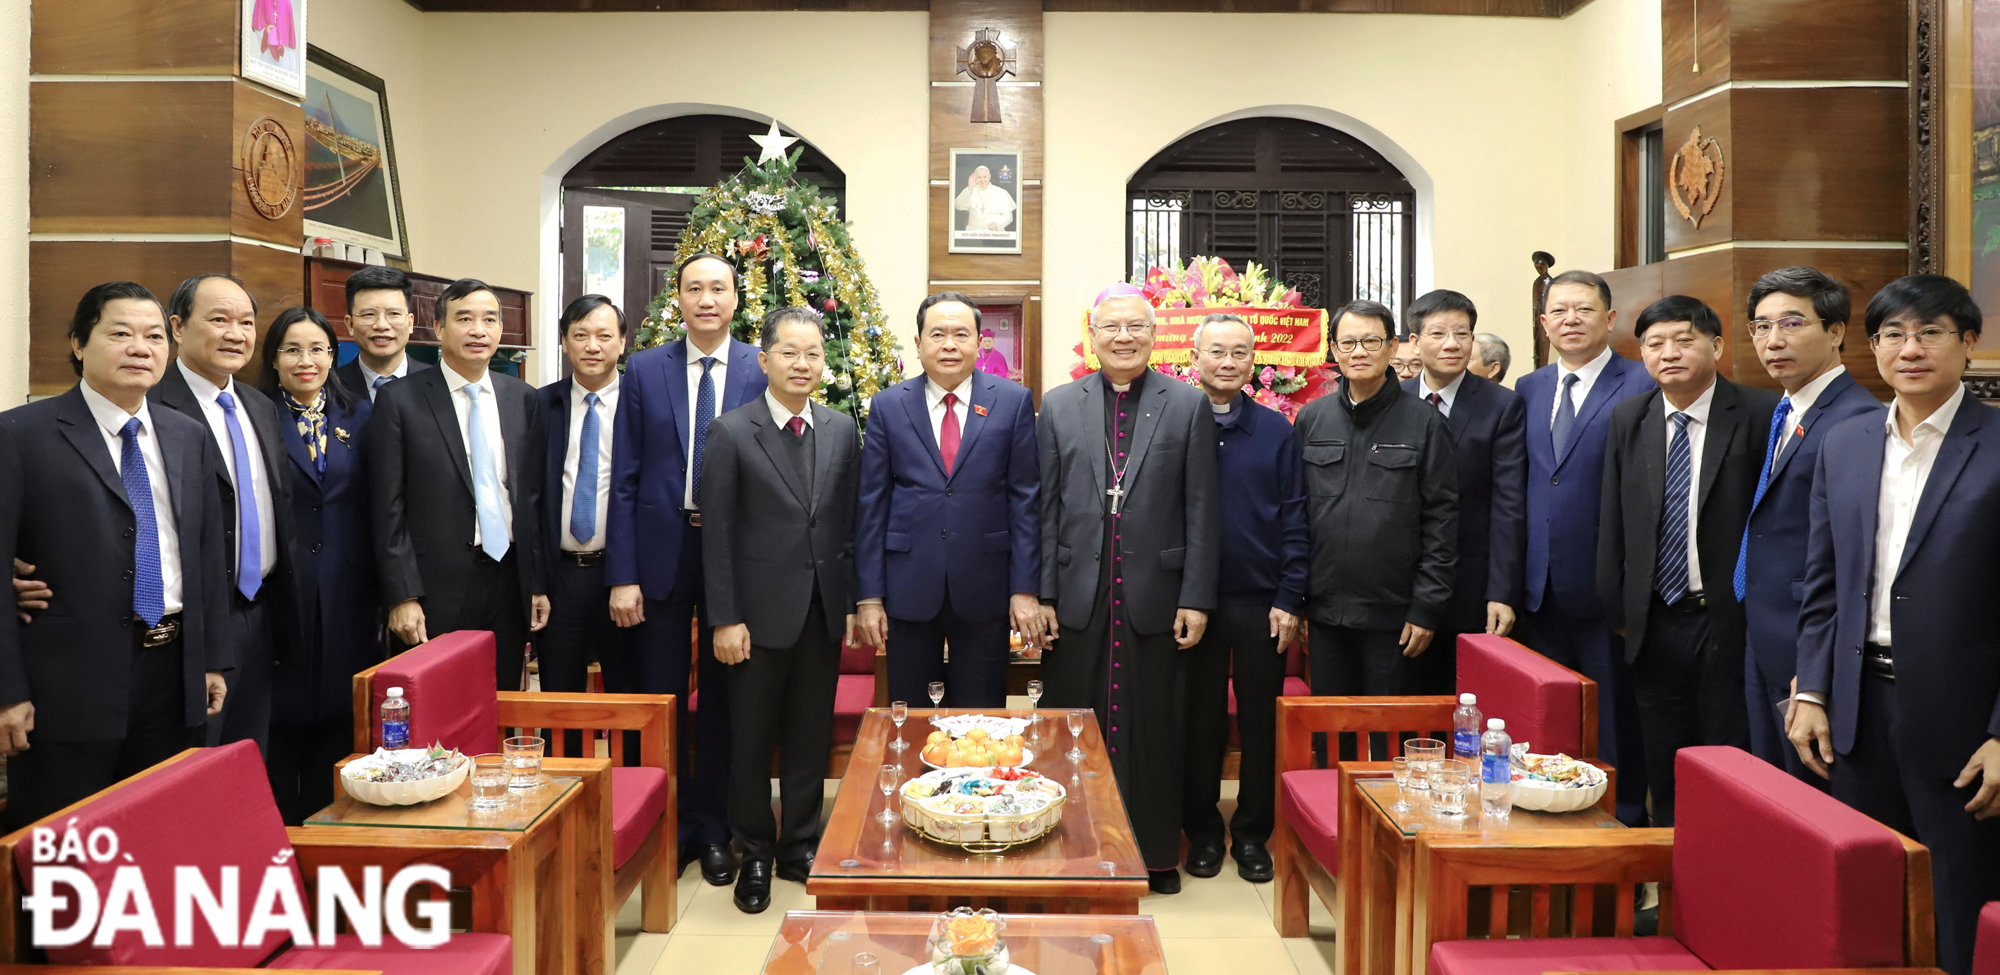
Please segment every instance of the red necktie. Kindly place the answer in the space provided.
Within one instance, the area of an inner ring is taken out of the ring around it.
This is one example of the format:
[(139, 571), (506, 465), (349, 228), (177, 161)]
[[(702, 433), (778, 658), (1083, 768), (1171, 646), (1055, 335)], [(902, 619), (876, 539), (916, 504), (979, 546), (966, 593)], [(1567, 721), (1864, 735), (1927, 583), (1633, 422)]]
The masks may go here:
[(1441, 413), (1443, 409), (1441, 393), (1433, 392), (1427, 397), (1430, 404)]
[(787, 426), (788, 430), (796, 437), (802, 437), (805, 424), (803, 418), (798, 416), (794, 416), (788, 421)]
[(947, 393), (943, 398), (945, 413), (942, 422), (940, 436), (940, 448), (943, 467), (948, 477), (952, 472), (960, 442), (960, 426), (953, 409), (958, 400), (955, 393)]

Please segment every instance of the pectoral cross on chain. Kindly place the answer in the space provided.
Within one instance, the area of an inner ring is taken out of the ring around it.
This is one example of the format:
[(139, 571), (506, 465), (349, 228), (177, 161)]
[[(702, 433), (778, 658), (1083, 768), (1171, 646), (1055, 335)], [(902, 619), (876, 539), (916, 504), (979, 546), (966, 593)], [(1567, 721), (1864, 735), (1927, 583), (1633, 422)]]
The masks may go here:
[(1110, 513), (1117, 516), (1125, 493), (1120, 482), (1114, 482), (1113, 486), (1105, 492), (1110, 499)]

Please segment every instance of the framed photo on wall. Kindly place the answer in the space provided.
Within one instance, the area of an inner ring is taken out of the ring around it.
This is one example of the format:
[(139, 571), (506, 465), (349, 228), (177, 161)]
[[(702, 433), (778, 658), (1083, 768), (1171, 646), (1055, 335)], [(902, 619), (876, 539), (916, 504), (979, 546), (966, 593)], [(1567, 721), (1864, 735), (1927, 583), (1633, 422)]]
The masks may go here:
[(306, 93), (307, 0), (240, 0), (241, 41), (240, 46), (241, 74), (245, 77), (302, 98)]
[(949, 225), (948, 253), (1022, 254), (1021, 207), (1021, 152), (1013, 149), (950, 149), (951, 179), (951, 221)]
[(382, 79), (314, 46), (308, 49), (306, 91), (303, 103), (307, 136), (303, 198), (305, 234), (379, 250), (387, 257), (408, 261), (407, 237), (386, 94)]

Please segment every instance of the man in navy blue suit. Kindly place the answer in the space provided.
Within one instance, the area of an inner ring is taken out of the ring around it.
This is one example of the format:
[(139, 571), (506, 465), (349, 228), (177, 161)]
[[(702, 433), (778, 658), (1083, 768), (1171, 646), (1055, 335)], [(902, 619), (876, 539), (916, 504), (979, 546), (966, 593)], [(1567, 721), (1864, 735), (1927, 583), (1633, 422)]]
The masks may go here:
[(1824, 781), (1808, 774), (1784, 735), (1783, 709), (1789, 709), (1790, 683), (1796, 672), (1798, 621), (1803, 592), (1810, 495), (1816, 463), (1828, 432), (1848, 417), (1881, 412), (1883, 406), (1846, 371), (1840, 360), (1851, 307), (1847, 286), (1811, 267), (1788, 267), (1764, 274), (1751, 288), (1747, 304), (1751, 341), (1768, 373), (1784, 387), (1786, 393), (1773, 416), (1769, 442), (1735, 572), (1734, 587), (1746, 615), (1745, 686), (1752, 752), (1816, 785)]
[(857, 630), (864, 643), (888, 648), (888, 692), (893, 700), (921, 701), (930, 682), (944, 680), (950, 707), (1003, 707), (1010, 624), (1030, 641), (1040, 640), (1043, 622), (1039, 606), (1039, 469), (1033, 399), (1024, 386), (973, 370), (978, 349), (980, 312), (970, 297), (954, 292), (941, 292), (926, 297), (918, 306), (918, 350), (925, 374), (879, 392), (871, 401), (869, 435), (864, 439), (856, 542)]
[(1597, 591), (1598, 520), (1606, 442), (1612, 406), (1654, 388), (1642, 365), (1612, 353), (1609, 342), (1617, 319), (1608, 285), (1595, 273), (1575, 269), (1554, 277), (1547, 288), (1542, 325), (1559, 360), (1524, 376), (1515, 387), (1526, 403), (1528, 463), (1524, 642), (1548, 657), (1584, 673), (1599, 684), (1599, 758), (1619, 768), (1619, 817), (1630, 824), (1642, 820), (1645, 783), (1629, 676), (1619, 639), (1612, 633)]
[(1419, 297), (1410, 307), (1406, 316), (1421, 360), (1421, 374), (1402, 383), (1405, 390), (1442, 412), (1455, 445), (1459, 492), (1458, 557), (1456, 576), (1443, 627), (1420, 662), (1423, 694), (1454, 693), (1456, 637), (1462, 633), (1489, 633), (1505, 637), (1513, 630), (1523, 597), (1527, 465), (1526, 408), (1520, 395), (1469, 371), (1477, 352), (1475, 305), (1465, 294), (1438, 289)]
[(681, 262), (675, 278), (678, 306), (687, 337), (632, 355), (623, 377), (615, 426), (605, 572), (612, 618), (622, 627), (639, 627), (639, 690), (677, 695), (684, 729), (687, 717), (692, 623), (703, 618), (697, 667), (700, 695), (695, 743), (702, 767), (693, 768), (686, 748), (690, 735), (679, 735), (681, 860), (700, 859), (704, 880), (717, 887), (733, 882), (735, 870), (727, 818), (727, 758), (730, 753), (727, 670), (715, 654), (705, 611), (699, 480), (709, 423), (717, 416), (762, 397), (767, 384), (755, 346), (732, 339), (729, 331), (739, 303), (735, 268), (716, 254), (696, 254)]
[(1990, 556), (2000, 537), (2000, 412), (1981, 403), (1960, 381), (1981, 332), (1982, 313), (1964, 287), (1942, 275), (1912, 275), (1889, 283), (1871, 299), (1864, 320), (1878, 369), (1896, 396), (1887, 414), (1850, 417), (1827, 434), (1812, 490), (1803, 604), (1799, 621), (1797, 693), (1788, 733), (1804, 764), (1829, 778), (1834, 796), (1930, 848), (1935, 898), (1938, 965), (1955, 975), (1970, 971), (1977, 916), (1985, 902), (2000, 899), (2000, 650), (1987, 607), (2000, 587), (2000, 569)]

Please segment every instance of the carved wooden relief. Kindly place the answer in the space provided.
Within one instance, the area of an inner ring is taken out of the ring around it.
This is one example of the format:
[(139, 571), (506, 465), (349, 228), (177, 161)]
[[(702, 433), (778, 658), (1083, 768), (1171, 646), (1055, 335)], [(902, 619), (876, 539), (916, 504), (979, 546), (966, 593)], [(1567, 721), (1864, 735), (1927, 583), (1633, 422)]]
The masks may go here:
[(251, 123), (241, 139), (241, 169), (245, 190), (254, 209), (266, 219), (277, 220), (289, 212), (297, 199), (300, 180), (301, 160), (294, 142), (281, 123), (271, 116), (263, 116)]
[(1937, 237), (1944, 192), (1942, 137), (1938, 123), (1943, 109), (1945, 76), (1941, 56), (1944, 38), (1942, 0), (1911, 0), (1909, 46), (1909, 112), (1910, 116), (1909, 161), (1909, 269), (1911, 273), (1936, 273), (1942, 270), (1943, 252)]
[(1002, 123), (1002, 118), (998, 82), (1006, 75), (1014, 73), (1017, 56), (1016, 49), (1001, 44), (1001, 30), (987, 26), (976, 31), (971, 45), (957, 48), (958, 72), (975, 80), (970, 121), (977, 123)]
[(1698, 230), (1703, 220), (1714, 208), (1720, 195), (1726, 175), (1725, 160), (1718, 141), (1712, 137), (1704, 139), (1700, 127), (1696, 126), (1670, 160), (1667, 173), (1669, 194), (1678, 212)]

